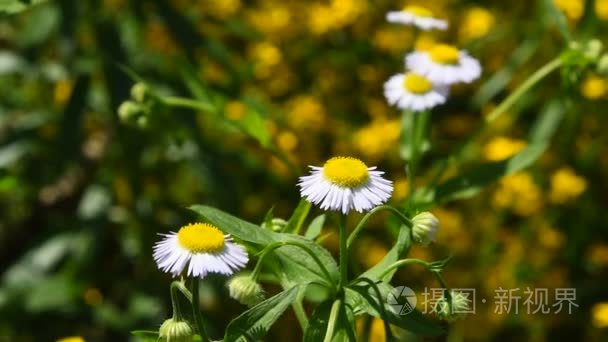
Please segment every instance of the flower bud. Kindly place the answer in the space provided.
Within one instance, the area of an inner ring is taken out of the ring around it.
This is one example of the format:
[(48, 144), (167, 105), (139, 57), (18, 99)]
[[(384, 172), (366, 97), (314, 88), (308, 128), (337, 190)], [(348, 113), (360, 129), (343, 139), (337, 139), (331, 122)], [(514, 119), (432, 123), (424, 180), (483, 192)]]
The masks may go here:
[(597, 72), (603, 75), (608, 75), (608, 54), (603, 54), (605, 55), (601, 56), (597, 64)]
[(285, 220), (281, 218), (272, 218), (270, 225), (265, 222), (262, 223), (261, 227), (267, 229), (277, 232), (281, 231), (287, 224), (288, 222)]
[(233, 277), (228, 283), (229, 293), (232, 298), (243, 304), (252, 307), (265, 299), (264, 292), (260, 284), (253, 279), (250, 274), (245, 273)]
[(422, 212), (414, 217), (412, 220), (413, 226), (413, 236), (415, 241), (420, 244), (424, 246), (428, 246), (430, 242), (435, 241), (435, 237), (437, 232), (439, 228), (439, 221), (432, 213), (428, 212)]
[(148, 126), (149, 121), (148, 117), (144, 116), (140, 116), (137, 120), (137, 125), (141, 128), (147, 128)]
[(118, 111), (118, 115), (120, 119), (124, 122), (131, 120), (133, 118), (141, 112), (142, 112), (142, 108), (136, 103), (132, 101), (125, 101), (119, 106)]
[(469, 304), (471, 301), (464, 292), (457, 291), (450, 291), (451, 296), (452, 304), (451, 310), (447, 297), (444, 297), (438, 300), (435, 305), (435, 311), (440, 318), (446, 320), (452, 321), (458, 319), (462, 317), (464, 313), (469, 311)]
[(163, 341), (168, 342), (189, 342), (193, 341), (194, 333), (193, 329), (187, 322), (178, 320), (172, 318), (165, 321), (161, 326), (159, 330), (159, 336)]
[(595, 61), (599, 59), (602, 51), (603, 45), (601, 41), (597, 39), (593, 39), (588, 42), (587, 43), (584, 52), (585, 57), (586, 57), (590, 60)]
[(141, 103), (145, 100), (149, 90), (147, 85), (143, 83), (139, 82), (138, 81), (131, 89), (131, 95), (134, 100)]

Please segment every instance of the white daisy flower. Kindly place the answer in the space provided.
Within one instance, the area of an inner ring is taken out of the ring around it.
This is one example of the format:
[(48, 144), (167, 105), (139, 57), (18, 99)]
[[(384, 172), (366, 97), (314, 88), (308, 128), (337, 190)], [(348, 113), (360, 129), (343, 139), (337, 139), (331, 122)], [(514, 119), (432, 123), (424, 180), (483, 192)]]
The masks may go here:
[(423, 30), (438, 29), (443, 30), (447, 29), (448, 25), (447, 21), (435, 18), (434, 17), (432, 11), (420, 6), (413, 5), (405, 7), (402, 11), (392, 11), (387, 13), (386, 18), (388, 22), (410, 25), (413, 25)]
[(437, 44), (428, 51), (420, 52), (421, 51), (414, 52), (406, 56), (406, 64), (407, 68), (414, 72), (424, 76), (434, 83), (445, 84), (449, 85), (460, 82), (469, 83), (477, 79), (481, 74), (481, 67), (478, 60), (468, 55), (467, 51), (459, 50), (455, 47), (445, 44)]
[(188, 276), (204, 278), (209, 273), (217, 273), (229, 276), (244, 267), (248, 261), (248, 256), (243, 247), (233, 242), (229, 235), (225, 235), (215, 226), (205, 223), (195, 223), (182, 227), (177, 233), (159, 234), (165, 238), (155, 244), (153, 256), (159, 268), (163, 271), (169, 273), (176, 277), (185, 272)]
[(391, 196), (393, 189), (392, 182), (382, 178), (383, 171), (377, 171), (375, 167), (368, 167), (358, 159), (350, 157), (335, 157), (328, 160), (322, 167), (311, 166), (311, 175), (300, 177), (298, 185), (301, 189), (301, 196), (325, 210), (341, 211), (344, 215), (353, 209), (359, 212), (367, 211), (387, 201)]
[(449, 86), (434, 84), (426, 78), (416, 73), (409, 72), (405, 74), (398, 74), (391, 77), (384, 85), (384, 94), (390, 104), (402, 109), (410, 110), (416, 112), (427, 110), (442, 104), (446, 101), (449, 91)]

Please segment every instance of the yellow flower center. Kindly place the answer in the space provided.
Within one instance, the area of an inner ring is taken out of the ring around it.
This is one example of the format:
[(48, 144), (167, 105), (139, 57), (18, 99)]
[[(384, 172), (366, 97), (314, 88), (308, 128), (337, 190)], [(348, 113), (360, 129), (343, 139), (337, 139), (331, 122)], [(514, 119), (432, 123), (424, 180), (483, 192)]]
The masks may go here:
[(350, 157), (335, 157), (330, 159), (324, 164), (323, 169), (324, 174), (327, 179), (338, 186), (352, 188), (358, 187), (366, 183), (369, 178), (368, 167), (363, 162), (358, 159)]
[(212, 225), (205, 223), (193, 223), (195, 224), (190, 224), (181, 228), (178, 233), (178, 240), (182, 247), (193, 253), (212, 253), (221, 251), (224, 247), (224, 234), (219, 229)]
[(456, 64), (459, 59), (459, 50), (452, 46), (445, 44), (438, 44), (431, 48), (429, 52), (431, 59), (435, 62), (442, 64)]
[(409, 73), (405, 75), (403, 83), (404, 88), (408, 91), (415, 94), (422, 94), (426, 93), (432, 89), (432, 83), (424, 77), (420, 75), (413, 73)]
[(420, 17), (430, 17), (434, 14), (431, 11), (423, 7), (414, 5), (410, 5), (412, 6), (408, 6), (403, 9), (404, 12), (408, 12)]

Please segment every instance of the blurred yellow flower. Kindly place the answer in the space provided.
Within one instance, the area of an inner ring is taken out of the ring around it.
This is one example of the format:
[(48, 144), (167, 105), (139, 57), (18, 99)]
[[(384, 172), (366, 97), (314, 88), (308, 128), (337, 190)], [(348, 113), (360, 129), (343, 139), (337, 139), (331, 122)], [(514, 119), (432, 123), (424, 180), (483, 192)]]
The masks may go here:
[(574, 199), (584, 192), (587, 186), (587, 182), (584, 178), (577, 175), (575, 173), (572, 169), (566, 167), (558, 169), (551, 177), (551, 188), (549, 198), (551, 202), (561, 204)]
[(357, 244), (356, 254), (358, 262), (361, 262), (365, 269), (369, 269), (381, 261), (384, 257), (388, 251), (387, 247), (383, 244), (375, 239), (367, 238), (361, 238)]
[(459, 38), (463, 41), (467, 41), (479, 38), (485, 36), (492, 28), (495, 22), (495, 18), (493, 14), (485, 8), (479, 7), (472, 7), (465, 12), (459, 30)]
[(370, 330), (369, 341), (372, 342), (379, 342), (386, 341), (386, 337), (384, 324), (383, 320), (378, 318), (374, 318), (372, 321)]
[(595, 0), (595, 12), (598, 18), (602, 20), (608, 20), (608, 0)]
[(389, 28), (378, 29), (374, 34), (372, 40), (373, 46), (379, 50), (388, 52), (394, 54), (400, 54), (404, 52), (408, 47), (411, 43), (413, 38), (412, 32), (407, 30), (400, 30), (393, 27), (387, 27)]
[[(368, 339), (369, 342), (382, 342), (386, 341), (385, 331), (384, 324), (383, 320), (379, 318), (373, 318), (370, 325), (369, 330), (370, 328)], [(356, 321), (356, 328), (358, 339), (364, 337), (364, 332), (365, 324), (364, 326), (365, 321), (364, 319), (360, 319)]]
[(409, 184), (407, 178), (403, 177), (401, 178), (397, 178), (394, 182), (394, 187), (393, 198), (396, 200), (402, 200), (406, 198), (408, 194), (409, 188)]
[(263, 8), (250, 11), (248, 17), (250, 24), (257, 30), (270, 36), (274, 34), (287, 33), (292, 16), (289, 8), (275, 4), (274, 5)]
[(588, 262), (595, 266), (604, 266), (608, 265), (608, 245), (604, 244), (594, 244), (588, 248), (587, 256)]
[(286, 105), (286, 121), (290, 127), (296, 130), (307, 130), (311, 129), (317, 131), (323, 127), (326, 115), (325, 109), (321, 102), (312, 96), (306, 95), (300, 95), (290, 100)]
[(526, 147), (527, 143), (525, 141), (501, 136), (493, 139), (485, 145), (484, 150), (484, 156), (486, 160), (493, 161), (498, 161), (506, 159), (514, 155)]
[(151, 49), (156, 51), (156, 52), (168, 55), (172, 55), (178, 52), (179, 48), (168, 28), (161, 22), (156, 20), (151, 20), (153, 21), (148, 22), (145, 29), (145, 41), (147, 46)]
[(567, 18), (572, 21), (578, 21), (582, 16), (584, 12), (584, 7), (585, 5), (584, 0), (552, 0), (557, 8), (562, 11)]
[(201, 1), (199, 0), (199, 5), (203, 13), (208, 13), (215, 17), (223, 19), (227, 18), (234, 15), (241, 8), (241, 4), (240, 0), (207, 0)]
[(282, 59), (282, 53), (279, 48), (270, 42), (267, 41), (254, 44), (249, 47), (248, 52), (249, 56), (254, 63), (254, 74), (260, 79), (264, 79), (278, 73), (272, 71), (271, 67), (278, 65)]
[(67, 337), (61, 338), (56, 340), (56, 342), (86, 342), (85, 339), (79, 336), (70, 336), (72, 337)]
[(537, 212), (542, 206), (542, 193), (530, 174), (526, 172), (521, 172), (505, 177), (500, 182), (499, 187), (493, 195), (492, 202), (495, 207), (503, 209), (510, 209), (520, 216), (529, 216)]
[(238, 101), (228, 101), (224, 107), (224, 115), (228, 118), (232, 120), (239, 120), (243, 118), (247, 112), (247, 108), (242, 102)]
[(608, 327), (608, 302), (596, 303), (592, 308), (592, 321), (594, 326), (598, 328), (604, 328)]
[(595, 100), (601, 98), (607, 94), (608, 88), (607, 82), (603, 78), (593, 75), (592, 75), (585, 78), (581, 85), (580, 91), (584, 97), (591, 100)]
[(86, 289), (83, 295), (84, 300), (87, 305), (94, 306), (101, 304), (103, 300), (103, 296), (99, 289), (95, 288), (89, 288), (87, 289)]
[(297, 147), (298, 143), (298, 139), (294, 133), (288, 131), (284, 131), (280, 133), (279, 133), (277, 137), (277, 144), (280, 149), (284, 151), (292, 151)]
[(323, 34), (333, 30), (342, 28), (354, 22), (362, 14), (366, 11), (367, 3), (362, 0), (332, 0), (329, 5), (317, 3), (310, 5), (308, 13), (308, 26), (311, 32), (315, 34)]
[(56, 83), (54, 89), (54, 100), (56, 104), (62, 105), (66, 103), (69, 99), (71, 95), (72, 91), (72, 87), (73, 85), (72, 81), (65, 79), (67, 80), (61, 80)]
[(397, 145), (400, 134), (400, 122), (398, 119), (390, 120), (378, 119), (373, 121), (368, 125), (358, 130), (354, 135), (354, 143), (357, 150), (367, 158), (373, 160), (377, 160), (381, 158), (392, 148)]
[(427, 51), (431, 49), (436, 43), (437, 42), (435, 36), (434, 37), (431, 33), (427, 33), (426, 32), (419, 34), (419, 35), (414, 44), (415, 49), (418, 51)]

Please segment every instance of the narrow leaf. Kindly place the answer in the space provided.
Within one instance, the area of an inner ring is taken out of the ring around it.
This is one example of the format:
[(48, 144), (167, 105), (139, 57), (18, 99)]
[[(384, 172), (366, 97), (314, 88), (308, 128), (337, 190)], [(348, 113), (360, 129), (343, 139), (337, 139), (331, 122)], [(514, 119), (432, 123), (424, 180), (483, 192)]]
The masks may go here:
[(296, 300), (300, 286), (294, 286), (260, 303), (242, 314), (236, 318), (227, 326), (224, 341), (228, 342), (235, 341), (256, 341), (261, 339), (269, 330), (274, 323), (291, 304)]

